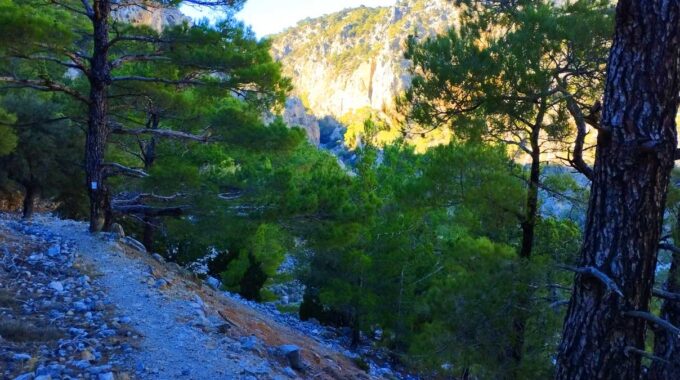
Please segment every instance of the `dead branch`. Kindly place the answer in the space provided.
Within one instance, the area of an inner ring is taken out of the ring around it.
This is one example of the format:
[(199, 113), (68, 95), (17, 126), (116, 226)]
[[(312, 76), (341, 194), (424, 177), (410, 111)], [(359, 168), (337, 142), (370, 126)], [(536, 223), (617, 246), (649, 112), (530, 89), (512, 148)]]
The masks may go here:
[(680, 302), (680, 293), (675, 293), (666, 291), (662, 289), (653, 289), (653, 295), (657, 297), (676, 302)]
[(104, 176), (109, 177), (120, 174), (132, 177), (139, 178), (144, 178), (150, 175), (141, 169), (127, 167), (118, 163), (104, 163)]
[(680, 337), (680, 329), (666, 320), (656, 316), (650, 312), (640, 311), (629, 311), (622, 313), (626, 316), (628, 316), (643, 319), (664, 329), (679, 337)]
[(577, 267), (562, 265), (560, 268), (578, 273), (579, 274), (593, 277), (599, 280), (603, 284), (604, 284), (609, 291), (613, 291), (621, 297), (625, 297), (624, 296), (618, 285), (608, 276), (599, 270), (593, 267)]
[(641, 356), (651, 360), (660, 361), (669, 364), (671, 363), (667, 360), (651, 353), (631, 346), (626, 346), (624, 349), (625, 354), (628, 355), (629, 353), (633, 353)]

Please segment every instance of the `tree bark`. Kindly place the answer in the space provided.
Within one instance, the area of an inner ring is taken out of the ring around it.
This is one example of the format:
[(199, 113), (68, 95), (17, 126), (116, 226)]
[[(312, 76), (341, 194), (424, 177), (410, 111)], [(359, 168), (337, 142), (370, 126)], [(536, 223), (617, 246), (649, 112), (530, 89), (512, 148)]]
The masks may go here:
[(88, 112), (88, 125), (86, 137), (86, 148), (85, 159), (86, 177), (90, 201), (90, 232), (100, 232), (104, 225), (104, 218), (103, 211), (106, 205), (106, 192), (103, 173), (103, 165), (106, 142), (108, 137), (108, 106), (107, 89), (111, 81), (110, 67), (108, 61), (109, 37), (109, 27), (108, 23), (111, 10), (110, 0), (94, 0), (93, 11), (91, 18), (94, 30), (93, 35), (93, 50), (91, 60), (91, 67), (88, 77), (90, 88)]
[(667, 189), (677, 141), (675, 119), (678, 106), (678, 76), (680, 0), (620, 0), (617, 6), (615, 35), (610, 54), (601, 127), (610, 132), (599, 135), (589, 207), (581, 253), (581, 266), (594, 268), (610, 278), (621, 289), (623, 296), (608, 290), (600, 278), (577, 273), (557, 359), (556, 379), (639, 379), (641, 372), (641, 356), (629, 352), (626, 347), (644, 349), (645, 321), (623, 314), (628, 311), (647, 311), (651, 294)]
[(25, 185), (25, 192), (23, 202), (22, 211), (22, 215), (23, 219), (28, 220), (32, 218), (34, 211), (35, 199), (37, 195), (37, 187), (31, 184)]
[[(647, 379), (651, 380), (680, 379), (680, 337), (677, 336), (664, 329), (659, 329), (654, 332), (654, 355), (660, 358), (667, 360), (667, 362), (653, 361), (650, 366)], [(676, 294), (680, 293), (680, 254), (674, 253), (672, 255), (671, 264), (664, 290), (668, 292)], [(680, 326), (680, 301), (676, 299), (671, 299), (665, 298), (662, 305), (660, 317), (666, 320), (676, 326)], [(680, 228), (680, 211), (677, 216), (677, 221), (676, 228)]]

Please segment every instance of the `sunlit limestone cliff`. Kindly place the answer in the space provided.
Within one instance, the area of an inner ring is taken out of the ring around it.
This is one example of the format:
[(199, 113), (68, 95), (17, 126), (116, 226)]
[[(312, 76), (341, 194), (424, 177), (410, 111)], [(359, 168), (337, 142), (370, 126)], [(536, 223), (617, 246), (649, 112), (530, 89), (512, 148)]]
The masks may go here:
[(403, 58), (405, 44), (409, 34), (423, 38), (444, 31), (457, 24), (459, 10), (450, 0), (401, 0), (395, 6), (374, 8), (362, 7), (343, 11), (318, 18), (305, 20), (293, 27), (273, 37), (273, 56), (283, 63), (285, 74), (291, 78), (295, 87), (293, 95), (300, 99), (309, 112), (318, 118), (330, 116), (340, 120), (367, 108), (389, 116), (395, 109), (394, 99), (409, 85), (410, 77), (408, 73), (409, 63)]

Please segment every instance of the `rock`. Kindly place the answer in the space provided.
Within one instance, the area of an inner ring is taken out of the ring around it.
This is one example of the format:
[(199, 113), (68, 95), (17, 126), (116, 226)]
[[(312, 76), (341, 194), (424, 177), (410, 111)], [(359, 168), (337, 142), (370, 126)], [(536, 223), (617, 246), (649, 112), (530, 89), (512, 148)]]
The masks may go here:
[(147, 252), (146, 249), (143, 244), (136, 240), (128, 236), (121, 239), (121, 242), (136, 250), (140, 252), (145, 253)]
[(48, 287), (60, 293), (63, 292), (64, 288), (62, 283), (58, 281), (53, 281), (48, 284)]
[(294, 379), (297, 378), (297, 373), (291, 368), (290, 367), (286, 367), (285, 369), (284, 367), (284, 373), (289, 377)]
[(132, 321), (131, 318), (126, 316), (123, 316), (118, 319), (120, 323), (127, 324), (128, 324)]
[(27, 372), (29, 373), (25, 373), (14, 378), (14, 380), (31, 380), (35, 377), (34, 376), (32, 372)]
[(288, 360), (290, 365), (293, 369), (300, 370), (304, 369), (304, 366), (301, 357), (300, 353), (300, 349), (297, 345), (288, 344), (284, 345), (278, 347), (278, 351), (281, 355), (286, 357)]
[(107, 373), (102, 373), (98, 375), (98, 380), (115, 380), (114, 376), (112, 372), (105, 372)]
[(26, 361), (31, 360), (32, 356), (28, 354), (22, 353), (17, 353), (19, 354), (14, 354), (12, 358), (13, 358), (14, 361)]
[(169, 286), (169, 282), (166, 280), (162, 278), (155, 281), (157, 282), (154, 283), (154, 287), (160, 289), (164, 289), (168, 287)]
[(258, 344), (259, 342), (258, 338), (254, 336), (250, 336), (248, 337), (242, 337), (240, 340), (241, 346), (243, 349), (250, 350), (254, 350)]
[(81, 301), (78, 301), (73, 303), (73, 308), (77, 311), (81, 312), (85, 312), (90, 310), (90, 308), (85, 302)]
[(52, 380), (52, 377), (49, 375), (40, 375), (42, 376), (37, 376), (33, 379), (36, 380)]
[(116, 223), (113, 223), (111, 226), (111, 233), (112, 233), (119, 239), (121, 239), (125, 237), (125, 233), (123, 228), (120, 224)]
[(219, 290), (221, 284), (219, 280), (211, 276), (208, 276), (206, 280), (206, 283), (212, 288), (216, 290)]
[(165, 260), (161, 255), (157, 253), (153, 253), (151, 256), (157, 261), (160, 263), (165, 263)]
[(87, 360), (81, 360), (77, 361), (74, 361), (70, 364), (77, 368), (82, 370), (85, 369), (89, 368), (91, 365), (89, 361)]
[(48, 249), (47, 254), (50, 257), (55, 257), (61, 254), (61, 247), (57, 244), (52, 246)]
[(81, 359), (87, 361), (91, 361), (95, 360), (95, 357), (89, 349), (87, 349), (81, 352)]

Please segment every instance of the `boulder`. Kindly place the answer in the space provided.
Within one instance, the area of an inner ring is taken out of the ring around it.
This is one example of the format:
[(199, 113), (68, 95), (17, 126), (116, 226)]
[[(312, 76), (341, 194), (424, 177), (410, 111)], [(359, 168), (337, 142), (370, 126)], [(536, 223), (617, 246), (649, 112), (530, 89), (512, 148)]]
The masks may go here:
[(125, 237), (125, 233), (123, 227), (119, 224), (117, 223), (113, 223), (111, 227), (111, 233), (113, 233), (117, 238), (121, 239)]
[(282, 356), (286, 357), (291, 367), (296, 370), (300, 370), (304, 369), (304, 367), (301, 356), (299, 347), (295, 345), (290, 344), (286, 344), (278, 347), (278, 351)]

